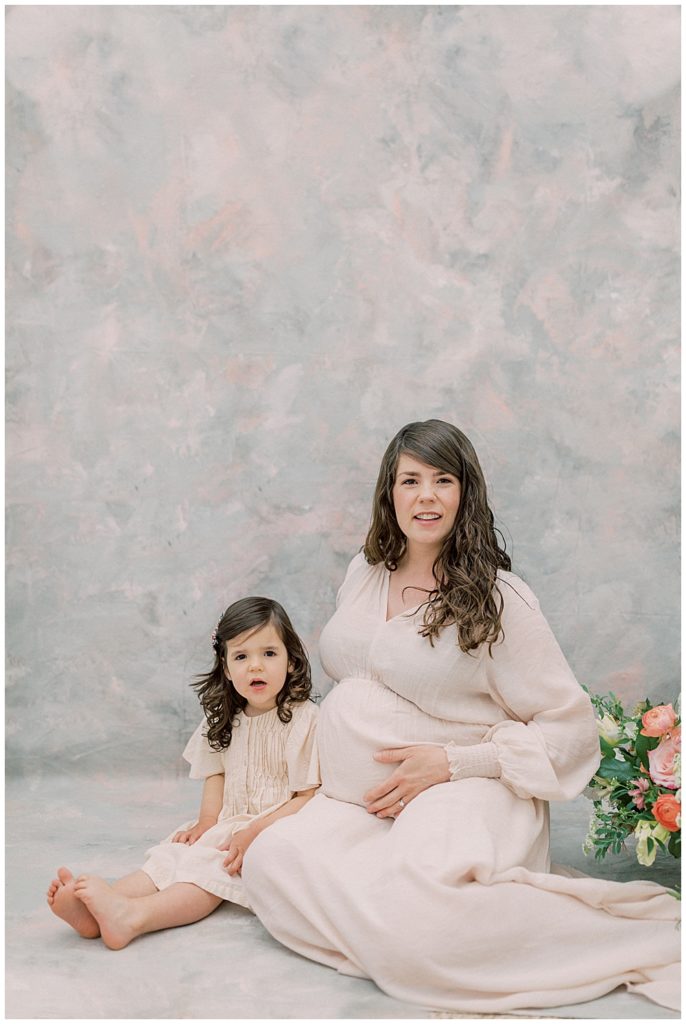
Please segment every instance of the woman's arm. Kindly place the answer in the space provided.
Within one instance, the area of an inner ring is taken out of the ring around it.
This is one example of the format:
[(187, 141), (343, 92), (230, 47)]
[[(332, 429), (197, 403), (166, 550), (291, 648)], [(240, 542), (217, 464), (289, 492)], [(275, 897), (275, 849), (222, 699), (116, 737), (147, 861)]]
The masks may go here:
[(223, 805), (224, 773), (209, 776), (204, 783), (200, 810), (197, 823), (191, 829), (177, 832), (171, 841), (192, 845), (210, 828), (216, 824)]
[(279, 819), (293, 814), (300, 810), (312, 797), (317, 790), (314, 788), (309, 790), (297, 793), (286, 803), (268, 815), (256, 819), (245, 828), (235, 833), (227, 843), (222, 845), (218, 849), (228, 849), (228, 854), (224, 861), (224, 865), (230, 875), (240, 874), (244, 855), (248, 848), (260, 832)]
[(381, 817), (398, 817), (405, 805), (425, 789), (440, 783), (474, 777), (489, 778), (499, 778), (501, 774), (500, 762), (493, 743), (483, 743), (460, 747), (451, 742), (444, 746), (429, 744), (419, 744), (401, 748), (380, 750), (373, 756), (376, 761), (389, 764), (401, 762), (395, 772), (363, 797), (369, 812)]
[(498, 778), (520, 797), (550, 800), (569, 800), (582, 791), (600, 761), (596, 726), (590, 701), (576, 680), (533, 594), (527, 600), (509, 589), (504, 591), (505, 607), (503, 618), (504, 638), (483, 658), (484, 688), (508, 716), (486, 732), (481, 743), (463, 747), (451, 742), (445, 748), (420, 745), (377, 752), (375, 759), (384, 763), (400, 762), (399, 767), (385, 781), (365, 795), (369, 811), (383, 817), (397, 817), (409, 801), (433, 784), (475, 777)]
[(505, 711), (507, 718), (494, 725), (484, 736), (480, 748), (492, 750), (500, 765), (500, 778), (518, 797), (557, 801), (572, 799), (581, 793), (599, 764), (600, 750), (597, 728), (590, 699), (578, 683), (533, 595), (531, 605), (516, 595), (510, 595), (504, 618), (505, 641), (493, 647), (493, 657), (483, 659), (486, 679), (493, 700)]

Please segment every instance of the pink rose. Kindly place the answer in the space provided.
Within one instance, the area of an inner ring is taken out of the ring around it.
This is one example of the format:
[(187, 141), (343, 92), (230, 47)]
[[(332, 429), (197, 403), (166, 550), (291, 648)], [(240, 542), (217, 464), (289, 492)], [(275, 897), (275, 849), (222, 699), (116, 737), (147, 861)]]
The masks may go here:
[(635, 788), (627, 791), (633, 802), (638, 810), (644, 810), (645, 804), (644, 795), (650, 787), (650, 782), (644, 778), (640, 778), (632, 781)]
[(645, 712), (642, 717), (643, 728), (641, 730), (641, 735), (651, 737), (659, 737), (670, 731), (674, 727), (677, 717), (671, 704), (655, 707)]
[(663, 737), (657, 747), (653, 750), (648, 751), (649, 766), (649, 774), (655, 784), (670, 789), (677, 789), (678, 785), (675, 775), (675, 769), (674, 758), (680, 753), (681, 727), (675, 729), (669, 734)]

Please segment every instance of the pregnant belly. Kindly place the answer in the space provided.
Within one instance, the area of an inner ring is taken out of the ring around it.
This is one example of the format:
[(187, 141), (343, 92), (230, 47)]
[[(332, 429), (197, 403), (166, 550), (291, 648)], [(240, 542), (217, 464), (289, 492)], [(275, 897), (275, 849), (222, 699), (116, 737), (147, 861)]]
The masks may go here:
[[(399, 747), (417, 743), (446, 743), (451, 739), (460, 742), (461, 725), (432, 717), (379, 682), (367, 679), (346, 679), (338, 683), (322, 703), (318, 723), (318, 732), (323, 794), (337, 799), (362, 805), (364, 794), (391, 774), (398, 765), (381, 764), (373, 760), (374, 753), (383, 748)], [(472, 738), (464, 737), (461, 742), (477, 742), (479, 737)]]

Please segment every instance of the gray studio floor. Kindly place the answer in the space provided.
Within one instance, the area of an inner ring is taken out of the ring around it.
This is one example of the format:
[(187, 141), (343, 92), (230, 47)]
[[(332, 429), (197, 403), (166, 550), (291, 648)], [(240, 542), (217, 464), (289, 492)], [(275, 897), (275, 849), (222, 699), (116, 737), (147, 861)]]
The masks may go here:
[[(123, 951), (110, 952), (97, 940), (82, 940), (50, 913), (43, 893), (59, 864), (112, 877), (140, 867), (142, 852), (195, 812), (198, 784), (182, 779), (155, 782), (126, 778), (85, 779), (80, 776), (7, 781), (6, 1017), (83, 1019), (254, 1018), (422, 1019), (447, 1016), (388, 998), (371, 982), (349, 978), (294, 954), (274, 941), (248, 911), (224, 904), (213, 916), (193, 926), (142, 937)], [(639, 875), (629, 855), (606, 865), (589, 862), (580, 850), (590, 805), (583, 799), (553, 809), (554, 859), (586, 871), (624, 880)], [(590, 1003), (530, 1012), (532, 1017), (639, 1019), (678, 1019), (678, 1015), (620, 991)], [(670, 885), (678, 879), (677, 865), (667, 860), (654, 877)]]

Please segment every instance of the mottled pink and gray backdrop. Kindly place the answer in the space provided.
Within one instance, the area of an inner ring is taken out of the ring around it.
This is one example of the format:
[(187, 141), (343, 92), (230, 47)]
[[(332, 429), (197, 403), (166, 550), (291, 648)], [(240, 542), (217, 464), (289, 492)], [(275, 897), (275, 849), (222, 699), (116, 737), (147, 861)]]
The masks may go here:
[(251, 592), (282, 599), (311, 649), (319, 692), (328, 687), (316, 660), (318, 637), (348, 560), (363, 541), (378, 461), (390, 437), (407, 420), (437, 416), (458, 423), (477, 444), (516, 569), (533, 585), (579, 678), (594, 689), (671, 698), (677, 690), (678, 634), (678, 6), (434, 7), (16, 6), (7, 11), (8, 186), (7, 605), (9, 768), (26, 772), (81, 771), (104, 776), (114, 768), (172, 772), (198, 712), (188, 681), (209, 664), (209, 633), (225, 603)]

